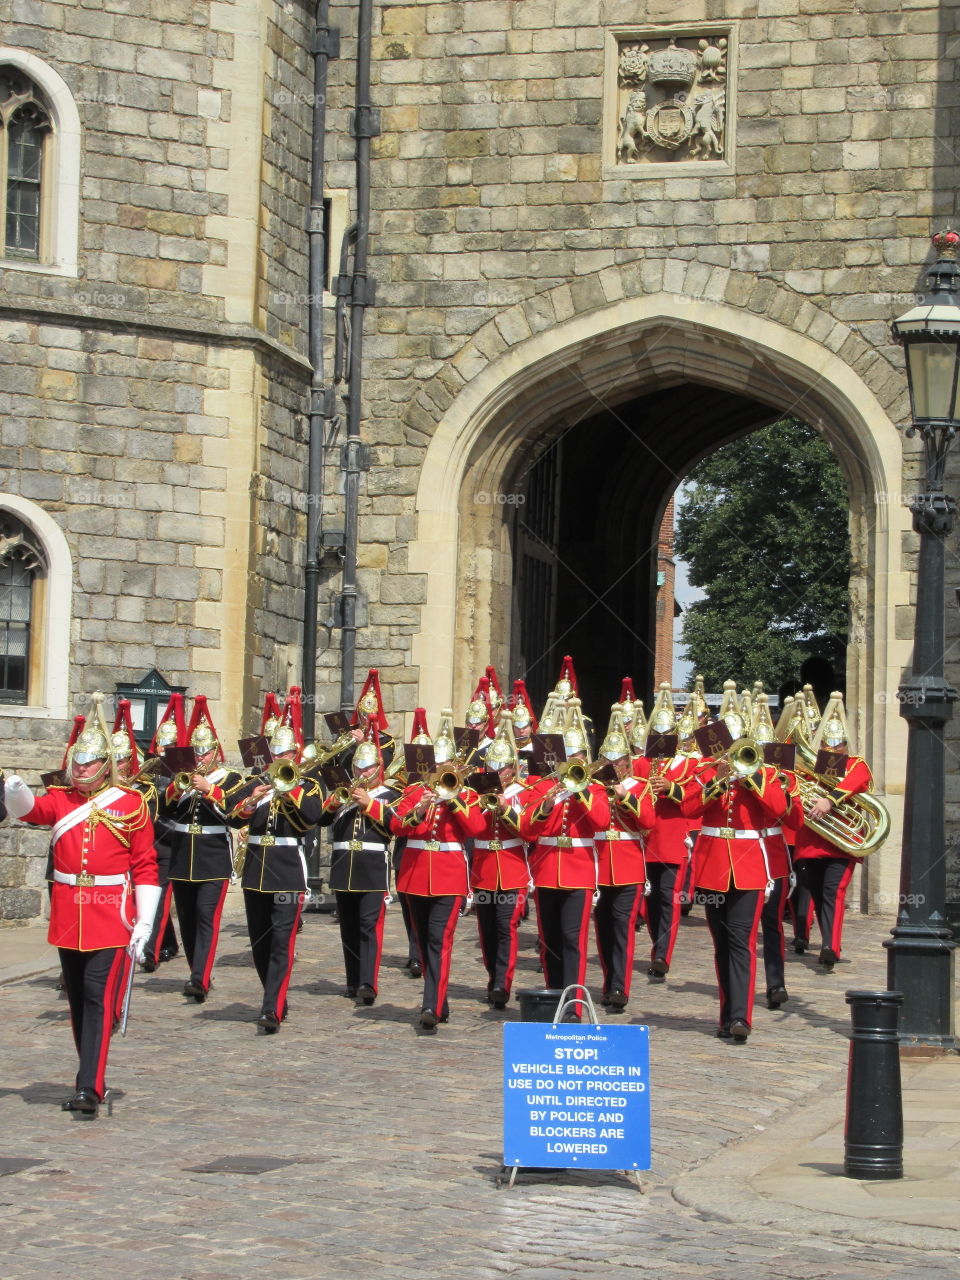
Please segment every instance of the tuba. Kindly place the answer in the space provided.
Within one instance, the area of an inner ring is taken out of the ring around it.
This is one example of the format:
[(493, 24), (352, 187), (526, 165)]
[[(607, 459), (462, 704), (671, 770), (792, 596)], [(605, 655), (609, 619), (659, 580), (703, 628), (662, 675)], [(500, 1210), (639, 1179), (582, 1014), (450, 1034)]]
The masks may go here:
[(814, 821), (806, 820), (808, 826), (843, 852), (856, 857), (864, 857), (880, 848), (889, 834), (890, 816), (884, 805), (875, 797), (866, 793), (855, 794), (838, 801), (830, 794), (831, 789), (814, 770), (816, 755), (805, 723), (798, 722), (793, 733), (798, 759), (795, 773), (804, 809), (808, 810), (817, 799), (828, 798), (834, 806), (824, 817)]

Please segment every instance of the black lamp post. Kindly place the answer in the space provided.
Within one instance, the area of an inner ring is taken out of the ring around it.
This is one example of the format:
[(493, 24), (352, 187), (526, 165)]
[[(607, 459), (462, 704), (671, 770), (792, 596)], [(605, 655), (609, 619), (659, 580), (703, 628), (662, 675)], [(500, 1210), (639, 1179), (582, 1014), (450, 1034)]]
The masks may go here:
[(956, 261), (960, 232), (945, 231), (932, 239), (939, 257), (928, 273), (929, 297), (892, 323), (893, 336), (905, 349), (912, 422), (905, 432), (910, 438), (919, 432), (923, 442), (924, 489), (911, 500), (913, 526), (920, 538), (912, 672), (898, 690), (899, 708), (909, 727), (898, 921), (888, 942), (888, 988), (904, 993), (900, 1042), (947, 1051), (958, 1048), (954, 1028), (954, 945), (946, 917), (945, 762), (943, 730), (958, 694), (944, 679), (945, 623), (945, 539), (953, 527), (957, 502), (943, 490), (947, 452), (960, 426), (960, 272)]

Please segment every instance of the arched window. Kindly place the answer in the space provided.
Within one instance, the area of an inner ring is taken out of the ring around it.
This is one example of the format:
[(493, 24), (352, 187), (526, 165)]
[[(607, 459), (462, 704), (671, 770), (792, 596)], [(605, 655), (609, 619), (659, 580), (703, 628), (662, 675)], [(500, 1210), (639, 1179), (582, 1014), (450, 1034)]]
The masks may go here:
[(39, 87), (18, 68), (7, 66), (0, 68), (0, 227), (3, 258), (40, 262), (50, 255), (44, 226), (49, 222), (49, 144), (52, 140), (51, 112)]
[(55, 69), (28, 50), (0, 45), (0, 266), (33, 273), (78, 276), (81, 131), (78, 109), (69, 87)]
[(26, 704), (30, 701), (31, 683), (38, 680), (39, 654), (38, 638), (31, 626), (37, 617), (41, 582), (45, 575), (46, 566), (41, 546), (22, 523), (7, 513), (0, 512), (0, 703)]

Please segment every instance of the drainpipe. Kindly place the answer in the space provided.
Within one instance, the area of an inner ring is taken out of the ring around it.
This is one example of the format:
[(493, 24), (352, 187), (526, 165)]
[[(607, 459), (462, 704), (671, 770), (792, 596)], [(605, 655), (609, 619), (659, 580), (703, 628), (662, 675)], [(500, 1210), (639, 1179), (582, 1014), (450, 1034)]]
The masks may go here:
[(347, 439), (342, 447), (341, 466), (344, 477), (345, 530), (341, 594), (341, 711), (350, 712), (354, 706), (356, 648), (357, 560), (359, 498), (361, 473), (369, 468), (369, 455), (361, 441), (363, 327), (366, 308), (375, 302), (375, 282), (367, 276), (370, 191), (370, 139), (380, 134), (379, 112), (373, 110), (370, 100), (370, 73), (373, 0), (359, 0), (355, 109), (351, 129), (356, 139), (355, 165), (357, 201), (356, 228), (350, 296), (350, 324), (347, 408)]
[(314, 57), (314, 85), (311, 156), (311, 183), (308, 234), (309, 257), (308, 330), (309, 357), (312, 369), (310, 394), (307, 493), (307, 525), (305, 558), (302, 663), (301, 685), (303, 692), (303, 731), (307, 742), (315, 738), (317, 629), (318, 590), (322, 551), (322, 510), (325, 456), (329, 438), (335, 429), (336, 387), (326, 385), (324, 375), (324, 326), (323, 299), (325, 280), (326, 235), (324, 197), (327, 73), (329, 60), (339, 56), (339, 31), (329, 27), (329, 0), (318, 0), (315, 30), (312, 45)]

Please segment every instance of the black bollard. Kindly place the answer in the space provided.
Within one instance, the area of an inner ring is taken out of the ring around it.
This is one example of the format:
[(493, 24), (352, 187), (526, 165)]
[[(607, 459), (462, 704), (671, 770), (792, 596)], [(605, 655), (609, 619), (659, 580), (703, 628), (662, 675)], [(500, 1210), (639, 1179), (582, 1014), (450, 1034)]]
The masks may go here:
[(848, 1068), (844, 1168), (844, 1175), (856, 1179), (898, 1179), (903, 1177), (903, 1128), (898, 1029), (903, 993), (895, 991), (847, 991), (846, 1000), (851, 1007), (852, 1026)]

